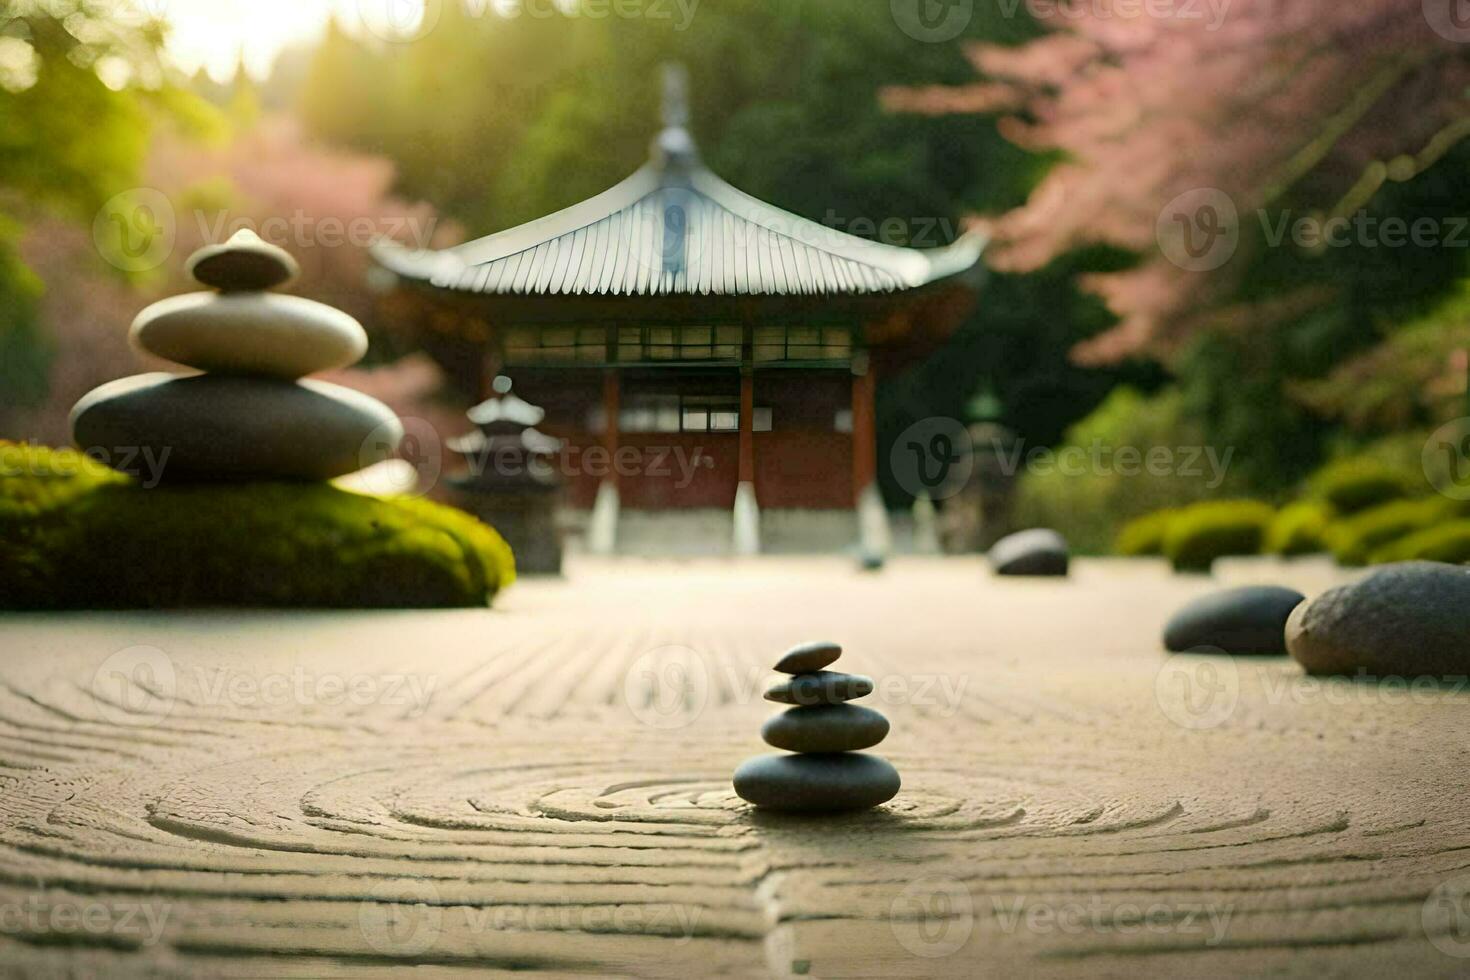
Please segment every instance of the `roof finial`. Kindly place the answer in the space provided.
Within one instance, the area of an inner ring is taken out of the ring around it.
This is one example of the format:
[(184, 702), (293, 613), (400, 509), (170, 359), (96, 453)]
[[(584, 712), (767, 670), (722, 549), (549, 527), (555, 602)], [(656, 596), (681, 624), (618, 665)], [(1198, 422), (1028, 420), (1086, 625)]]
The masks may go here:
[(662, 66), (662, 81), (663, 85), (662, 104), (662, 123), (667, 128), (682, 128), (687, 127), (689, 120), (688, 87), (688, 74), (684, 64), (669, 61)]

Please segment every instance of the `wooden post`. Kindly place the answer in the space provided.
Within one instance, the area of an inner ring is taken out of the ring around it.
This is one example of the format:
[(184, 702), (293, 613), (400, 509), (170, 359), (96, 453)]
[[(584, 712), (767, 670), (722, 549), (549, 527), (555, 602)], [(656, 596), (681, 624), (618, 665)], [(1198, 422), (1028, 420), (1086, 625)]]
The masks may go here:
[(853, 476), (854, 507), (861, 495), (876, 480), (876, 428), (874, 402), (876, 374), (866, 353), (859, 353), (853, 358), (852, 407)]
[(738, 482), (753, 484), (755, 479), (753, 433), (753, 370), (747, 366), (742, 369), (741, 378), (739, 417), (739, 443)]
[(616, 487), (620, 481), (615, 460), (620, 447), (620, 379), (616, 368), (609, 368), (604, 372), (603, 387), (603, 405), (605, 420), (603, 439), (604, 448), (608, 454), (609, 468), (607, 479)]

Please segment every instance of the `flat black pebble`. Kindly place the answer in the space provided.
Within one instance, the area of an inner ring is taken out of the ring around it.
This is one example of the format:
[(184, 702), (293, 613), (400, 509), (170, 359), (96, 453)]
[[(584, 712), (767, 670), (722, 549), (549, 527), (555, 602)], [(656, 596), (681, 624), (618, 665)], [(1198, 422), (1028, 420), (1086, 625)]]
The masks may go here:
[(759, 807), (783, 811), (828, 812), (871, 808), (892, 799), (900, 789), (901, 779), (893, 766), (881, 757), (859, 753), (844, 752), (831, 754), (769, 754), (746, 759), (734, 773), (734, 788), (740, 797)]
[(800, 674), (772, 686), (764, 695), (767, 700), (785, 704), (802, 705), (834, 704), (860, 698), (872, 692), (874, 685), (870, 677), (823, 670), (812, 673)]
[(814, 672), (830, 665), (840, 657), (842, 647), (835, 643), (823, 641), (815, 641), (794, 646), (783, 655), (774, 667), (776, 671), (789, 674), (798, 674)]
[(1166, 649), (1177, 653), (1206, 647), (1236, 655), (1286, 655), (1285, 628), (1288, 617), (1305, 596), (1284, 586), (1254, 585), (1221, 590), (1196, 598), (1176, 611), (1164, 628), (1163, 638)]
[(767, 744), (794, 752), (820, 753), (854, 751), (878, 745), (886, 736), (890, 727), (887, 718), (877, 711), (862, 706), (847, 704), (794, 707), (773, 716), (766, 721), (761, 730), (762, 737)]

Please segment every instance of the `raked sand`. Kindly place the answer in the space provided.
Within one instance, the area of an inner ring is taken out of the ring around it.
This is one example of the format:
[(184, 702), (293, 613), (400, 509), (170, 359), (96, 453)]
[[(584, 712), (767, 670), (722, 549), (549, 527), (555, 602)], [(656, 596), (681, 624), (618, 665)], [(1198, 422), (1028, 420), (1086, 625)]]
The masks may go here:
[[(492, 611), (345, 613), (247, 612), (33, 615), (0, 617), (0, 963), (19, 972), (252, 976), (384, 976), (409, 959), (434, 964), (426, 974), (520, 970), (648, 976), (1081, 976), (1464, 976), (1470, 969), (1469, 692), (1309, 681), (1291, 661), (1168, 658), (1158, 644), (1162, 621), (1183, 601), (1223, 582), (1278, 581), (1314, 593), (1346, 577), (1321, 563), (1227, 562), (1217, 579), (1172, 576), (1154, 562), (1079, 561), (1070, 581), (993, 580), (979, 559), (904, 559), (871, 576), (838, 559), (619, 563), (577, 559), (565, 580), (518, 582)], [(732, 793), (729, 775), (743, 758), (761, 752), (759, 725), (775, 708), (759, 698), (775, 656), (804, 638), (841, 641), (843, 668), (875, 677), (879, 689), (865, 701), (893, 723), (879, 751), (903, 774), (900, 795), (877, 811), (827, 818), (757, 814)]]

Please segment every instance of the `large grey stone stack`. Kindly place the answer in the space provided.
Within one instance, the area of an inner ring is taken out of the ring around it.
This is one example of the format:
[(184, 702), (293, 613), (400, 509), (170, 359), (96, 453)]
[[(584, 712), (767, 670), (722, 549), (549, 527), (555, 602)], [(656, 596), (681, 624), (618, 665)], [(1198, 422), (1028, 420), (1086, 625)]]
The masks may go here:
[(841, 647), (834, 643), (816, 642), (793, 647), (775, 666), (776, 670), (793, 676), (767, 690), (765, 699), (793, 706), (767, 720), (761, 731), (766, 743), (796, 754), (769, 754), (748, 759), (737, 768), (733, 782), (737, 795), (761, 808), (791, 811), (837, 811), (867, 809), (890, 800), (900, 790), (900, 775), (886, 759), (859, 751), (879, 744), (888, 733), (889, 723), (880, 712), (848, 703), (873, 691), (871, 678), (824, 670), (841, 655)]
[(79, 400), (70, 414), (74, 442), (83, 450), (96, 449), (113, 462), (135, 458), (140, 452), (162, 462), (162, 478), (169, 481), (280, 479), (326, 480), (390, 458), (402, 438), (402, 425), (389, 407), (356, 391), (304, 377), (357, 362), (367, 350), (367, 335), (357, 321), (339, 310), (303, 298), (266, 292), (293, 279), (299, 269), (290, 254), (244, 230), (225, 243), (200, 249), (189, 259), (188, 272), (211, 290), (167, 298), (144, 309), (133, 322), (129, 338), (136, 348), (206, 373), (185, 375), (160, 372), (124, 378), (98, 387)]

